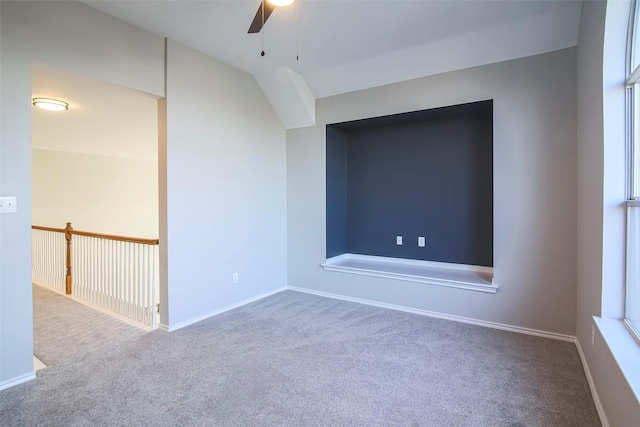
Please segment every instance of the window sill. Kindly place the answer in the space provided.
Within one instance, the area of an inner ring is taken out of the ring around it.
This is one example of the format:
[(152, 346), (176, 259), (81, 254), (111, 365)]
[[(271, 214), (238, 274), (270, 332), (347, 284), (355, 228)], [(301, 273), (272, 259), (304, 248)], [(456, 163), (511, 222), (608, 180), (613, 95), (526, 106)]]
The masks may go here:
[(638, 400), (640, 400), (640, 369), (638, 369), (638, 362), (640, 359), (640, 346), (625, 325), (624, 321), (617, 319), (611, 319), (594, 317), (595, 322), (606, 343), (614, 357), (630, 387)]
[(424, 261), (353, 254), (346, 253), (326, 260), (321, 266), (324, 270), (415, 282), (495, 294), (499, 287), (493, 282), (493, 268), (489, 267)]

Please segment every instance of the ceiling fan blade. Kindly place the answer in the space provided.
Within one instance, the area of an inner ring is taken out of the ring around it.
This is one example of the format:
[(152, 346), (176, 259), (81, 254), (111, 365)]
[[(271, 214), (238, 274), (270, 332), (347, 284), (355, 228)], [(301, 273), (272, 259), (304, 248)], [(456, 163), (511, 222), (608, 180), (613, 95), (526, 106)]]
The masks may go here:
[(262, 11), (263, 5), (266, 5), (264, 12), (264, 21), (265, 23), (275, 8), (276, 7), (272, 5), (266, 1), (261, 1), (260, 5), (252, 22), (249, 28), (248, 33), (259, 33), (263, 26), (263, 20)]

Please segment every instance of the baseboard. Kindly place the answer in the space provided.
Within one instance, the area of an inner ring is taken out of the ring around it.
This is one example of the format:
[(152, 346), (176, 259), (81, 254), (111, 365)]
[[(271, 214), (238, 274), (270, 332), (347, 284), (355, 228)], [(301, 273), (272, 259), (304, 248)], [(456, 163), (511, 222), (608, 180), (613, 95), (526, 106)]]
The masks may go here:
[(26, 374), (4, 381), (0, 385), (0, 391), (27, 382), (36, 378), (36, 375), (34, 371), (29, 372), (31, 373)]
[(209, 318), (256, 301), (283, 291), (289, 289), (285, 286), (273, 290), (241, 301), (219, 309), (202, 315), (191, 318), (173, 325), (160, 324), (160, 328), (169, 332), (173, 332), (180, 329)]
[(131, 326), (147, 332), (152, 331), (154, 328), (126, 317), (120, 314), (99, 306), (87, 301), (81, 299), (71, 294), (66, 296), (72, 300), (85, 306), (102, 313)]
[(427, 316), (485, 327), (513, 332), (543, 337), (568, 342), (575, 342), (577, 337), (545, 331), (509, 325), (475, 319), (452, 315), (414, 308), (353, 297), (296, 287), (289, 286), (288, 289), (295, 291), (331, 298), (373, 306)]
[(598, 395), (586, 358), (584, 354), (578, 338), (576, 338), (575, 343), (589, 386), (594, 403), (602, 425), (604, 427), (610, 427), (607, 417), (601, 402)]
[(32, 280), (32, 284), (36, 285), (44, 289), (55, 293), (59, 295), (67, 296), (68, 295), (64, 292), (57, 289), (52, 288), (37, 282)]
[(39, 370), (44, 369), (47, 367), (43, 362), (34, 355), (33, 358), (34, 367), (34, 371), (36, 371), (36, 375)]
[(73, 294), (67, 294), (58, 290), (44, 286), (36, 282), (32, 282), (33, 284), (38, 286), (46, 290), (68, 298), (74, 301), (92, 309), (100, 312), (129, 325), (140, 329), (148, 332), (153, 330), (154, 328), (150, 326), (145, 325), (113, 311), (107, 309), (91, 303), (91, 302), (79, 298)]

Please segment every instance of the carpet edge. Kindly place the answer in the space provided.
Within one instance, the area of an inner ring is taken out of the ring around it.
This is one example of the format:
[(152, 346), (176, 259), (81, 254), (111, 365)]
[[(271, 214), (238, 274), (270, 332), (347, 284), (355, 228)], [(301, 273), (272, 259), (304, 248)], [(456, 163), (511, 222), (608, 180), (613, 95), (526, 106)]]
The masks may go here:
[(32, 370), (31, 372), (11, 378), (0, 383), (0, 391), (4, 390), (17, 385), (30, 381), (36, 378), (35, 371)]
[(600, 400), (587, 361), (578, 338), (576, 337), (575, 343), (582, 365), (596, 409), (601, 422), (603, 427), (610, 427), (607, 416), (601, 401)]
[(283, 286), (256, 296), (243, 300), (221, 308), (177, 323), (173, 325), (167, 325), (162, 323), (158, 326), (169, 333), (183, 328), (209, 318), (240, 307), (251, 303), (286, 290), (289, 289), (285, 286)]
[(416, 314), (431, 317), (479, 326), (536, 336), (562, 341), (575, 343), (576, 337), (574, 336), (516, 326), (481, 320), (459, 316), (436, 312), (387, 303), (330, 293), (304, 288), (289, 286), (288, 290), (305, 293), (352, 302)]

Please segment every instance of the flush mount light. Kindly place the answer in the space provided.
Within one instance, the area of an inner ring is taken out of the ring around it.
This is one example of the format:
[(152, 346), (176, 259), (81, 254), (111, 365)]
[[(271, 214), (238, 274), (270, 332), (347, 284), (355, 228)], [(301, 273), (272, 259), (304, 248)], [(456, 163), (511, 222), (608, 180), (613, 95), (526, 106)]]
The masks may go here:
[(61, 111), (68, 110), (68, 103), (63, 101), (54, 99), (46, 98), (33, 98), (33, 105), (40, 108), (47, 110), (54, 111)]
[(285, 7), (290, 5), (294, 3), (296, 1), (294, 0), (267, 0), (270, 4), (276, 7)]

